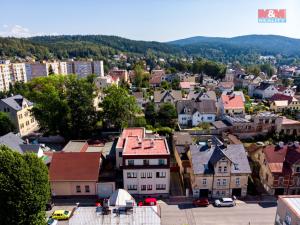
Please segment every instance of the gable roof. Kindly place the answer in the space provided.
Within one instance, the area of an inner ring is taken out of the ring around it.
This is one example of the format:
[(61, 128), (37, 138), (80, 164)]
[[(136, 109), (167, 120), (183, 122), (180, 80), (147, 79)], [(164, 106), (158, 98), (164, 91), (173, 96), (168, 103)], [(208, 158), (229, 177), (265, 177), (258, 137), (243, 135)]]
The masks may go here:
[(101, 153), (97, 152), (55, 152), (53, 154), (49, 172), (50, 181), (98, 181), (100, 167), (101, 159)]
[(192, 100), (209, 99), (217, 101), (215, 100), (217, 100), (216, 95), (217, 94), (213, 91), (202, 92), (200, 91), (190, 91), (188, 94), (187, 98), (188, 100)]
[(232, 163), (231, 169), (231, 173), (251, 173), (250, 165), (247, 158), (247, 154), (242, 144), (230, 144), (225, 147), (212, 145), (210, 148), (203, 148), (203, 145), (194, 145), (190, 146), (191, 155), (192, 159), (192, 165), (194, 174), (210, 174), (214, 173), (214, 169), (213, 165), (217, 162), (224, 157), (228, 158)]
[(272, 84), (263, 82), (261, 83), (260, 84), (256, 89), (258, 90), (262, 90), (263, 91), (270, 87), (270, 86), (274, 86)]
[(220, 87), (225, 89), (229, 89), (234, 87), (234, 83), (231, 81), (227, 82), (220, 82), (218, 85), (219, 89)]
[(270, 99), (270, 101), (275, 101), (288, 100), (290, 104), (290, 102), (294, 99), (293, 98), (292, 96), (288, 96), (280, 93), (277, 93), (273, 95)]
[(21, 147), (19, 146), (22, 144), (24, 144), (24, 141), (18, 136), (11, 132), (7, 134), (0, 137), (0, 145), (4, 145), (20, 153), (23, 153), (23, 151)]
[(2, 99), (0, 100), (12, 108), (17, 111), (21, 110), (22, 108), (23, 101), (27, 101), (26, 102), (28, 106), (32, 106), (33, 104), (33, 103), (29, 101), (21, 95), (14, 95), (16, 96), (7, 97), (9, 98)]
[[(197, 112), (201, 113), (202, 114), (216, 114), (216, 105), (214, 100), (202, 100), (198, 101), (188, 100), (181, 100), (183, 101), (178, 101), (176, 107), (178, 115), (179, 114), (187, 114), (192, 115)], [(184, 109), (187, 109), (187, 112), (184, 111)]]
[(171, 96), (174, 100), (175, 101), (182, 100), (182, 94), (180, 90), (164, 90), (162, 91), (154, 91), (154, 102), (158, 103), (163, 101), (163, 99), (167, 96)]

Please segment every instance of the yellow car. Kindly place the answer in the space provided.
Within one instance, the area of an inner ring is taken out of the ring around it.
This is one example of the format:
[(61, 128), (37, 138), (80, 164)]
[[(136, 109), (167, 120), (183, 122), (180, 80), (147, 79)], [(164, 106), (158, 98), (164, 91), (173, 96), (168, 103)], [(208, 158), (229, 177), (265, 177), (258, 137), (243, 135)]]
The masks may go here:
[(51, 217), (51, 218), (59, 220), (65, 220), (69, 219), (71, 215), (71, 211), (61, 210), (58, 210), (54, 211)]

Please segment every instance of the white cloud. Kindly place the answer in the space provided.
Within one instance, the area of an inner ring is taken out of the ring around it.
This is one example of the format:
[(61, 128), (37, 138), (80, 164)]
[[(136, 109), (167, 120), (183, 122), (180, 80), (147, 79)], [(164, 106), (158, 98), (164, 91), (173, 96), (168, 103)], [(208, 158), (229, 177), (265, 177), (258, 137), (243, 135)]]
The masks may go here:
[(2, 28), (4, 29), (0, 30), (0, 36), (9, 37), (29, 37), (34, 36), (51, 35), (58, 35), (58, 33), (54, 33), (56, 32), (50, 34), (42, 33), (35, 33), (31, 31), (27, 28), (20, 25), (14, 25), (10, 26), (6, 24), (3, 24)]

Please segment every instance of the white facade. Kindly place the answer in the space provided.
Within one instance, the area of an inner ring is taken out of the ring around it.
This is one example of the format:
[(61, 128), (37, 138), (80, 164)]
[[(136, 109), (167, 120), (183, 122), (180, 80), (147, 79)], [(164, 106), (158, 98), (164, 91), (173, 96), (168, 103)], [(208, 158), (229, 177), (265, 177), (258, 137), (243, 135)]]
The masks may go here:
[(93, 61), (93, 73), (98, 76), (103, 77), (104, 77), (104, 70), (103, 61)]
[(154, 169), (124, 169), (123, 172), (123, 177), (124, 189), (125, 189), (131, 194), (147, 195), (150, 194), (169, 194), (170, 184), (170, 169), (162, 169), (156, 168)]
[(273, 85), (270, 85), (270, 86), (263, 90), (259, 89), (258, 88), (254, 90), (254, 95), (261, 97), (263, 99), (267, 98), (271, 98), (274, 94), (278, 93), (278, 92), (277, 88)]
[(18, 82), (22, 82), (26, 83), (27, 82), (27, 78), (26, 71), (25, 63), (14, 63), (10, 65), (11, 73), (11, 78), (13, 83)]
[(63, 75), (67, 75), (68, 73), (67, 67), (67, 63), (65, 62), (59, 62), (59, 74)]
[(0, 91), (8, 91), (9, 89), (9, 85), (11, 80), (9, 64), (0, 64)]
[(198, 111), (193, 114), (194, 115), (184, 114), (179, 114), (178, 117), (178, 121), (180, 125), (189, 125), (196, 126), (200, 123), (205, 122), (209, 122), (207, 123), (213, 122), (215, 121), (216, 115), (214, 114), (202, 114)]

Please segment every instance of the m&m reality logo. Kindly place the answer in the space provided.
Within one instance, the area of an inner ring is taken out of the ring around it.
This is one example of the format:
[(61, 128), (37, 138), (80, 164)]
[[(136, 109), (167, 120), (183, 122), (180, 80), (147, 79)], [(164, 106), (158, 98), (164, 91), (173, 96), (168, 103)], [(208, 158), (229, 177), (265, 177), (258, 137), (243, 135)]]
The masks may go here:
[(286, 9), (258, 9), (258, 22), (261, 23), (286, 23)]

